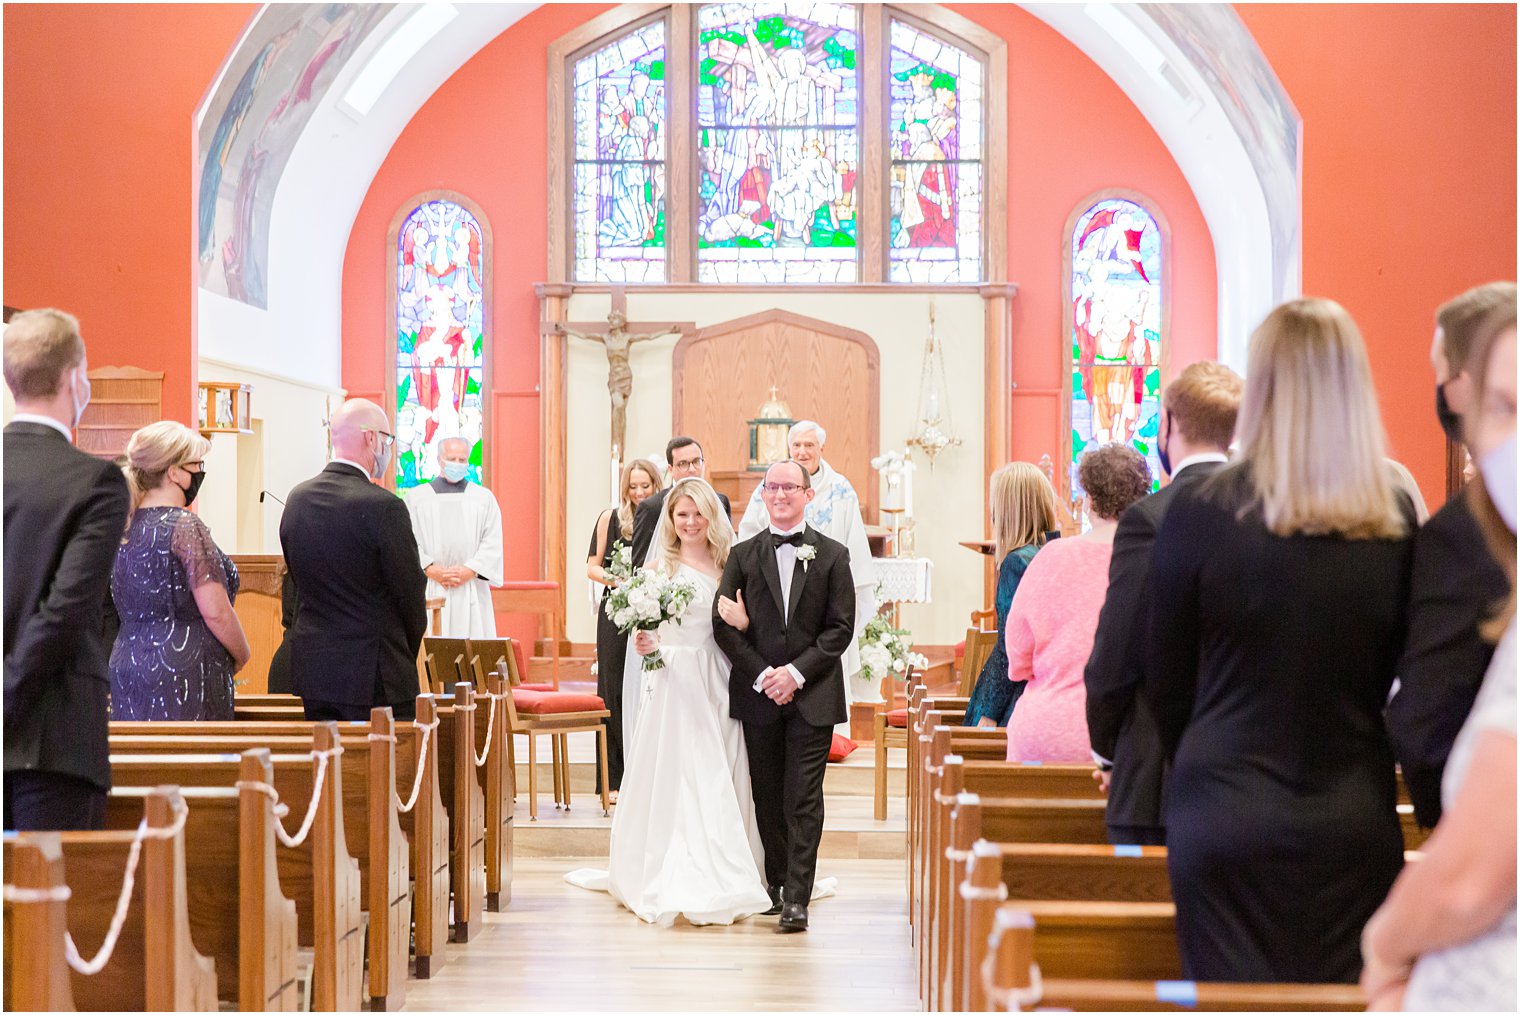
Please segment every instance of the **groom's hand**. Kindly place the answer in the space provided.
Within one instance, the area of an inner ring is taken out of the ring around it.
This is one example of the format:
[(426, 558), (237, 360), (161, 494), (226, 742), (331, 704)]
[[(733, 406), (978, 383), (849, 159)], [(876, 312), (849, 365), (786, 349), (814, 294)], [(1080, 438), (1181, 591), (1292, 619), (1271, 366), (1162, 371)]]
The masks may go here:
[(798, 685), (789, 668), (783, 667), (771, 671), (764, 679), (762, 685), (762, 691), (778, 705), (784, 705), (792, 699), (798, 689)]

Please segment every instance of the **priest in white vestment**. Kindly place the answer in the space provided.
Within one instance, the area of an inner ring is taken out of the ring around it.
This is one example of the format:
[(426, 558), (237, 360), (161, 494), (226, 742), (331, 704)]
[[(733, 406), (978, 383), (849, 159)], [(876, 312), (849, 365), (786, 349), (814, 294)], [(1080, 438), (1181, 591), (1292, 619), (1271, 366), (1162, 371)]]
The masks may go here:
[(467, 480), (469, 445), (464, 439), (449, 438), (439, 443), (440, 476), (410, 491), (404, 499), (411, 518), (422, 567), (428, 578), (427, 598), (442, 598), (441, 636), (454, 638), (497, 637), (490, 588), (503, 583), (503, 548), (501, 514), (493, 493)]
[[(815, 495), (807, 507), (805, 517), (807, 524), (829, 537), (845, 545), (849, 552), (852, 576), (856, 594), (855, 635), (842, 657), (847, 701), (881, 701), (879, 688), (857, 678), (861, 668), (858, 640), (865, 626), (876, 613), (875, 591), (877, 580), (859, 500), (849, 480), (830, 466), (821, 456), (827, 432), (815, 421), (803, 420), (790, 427), (788, 438), (791, 458), (807, 469)], [(767, 529), (769, 517), (757, 486), (739, 527), (738, 540), (747, 539)]]

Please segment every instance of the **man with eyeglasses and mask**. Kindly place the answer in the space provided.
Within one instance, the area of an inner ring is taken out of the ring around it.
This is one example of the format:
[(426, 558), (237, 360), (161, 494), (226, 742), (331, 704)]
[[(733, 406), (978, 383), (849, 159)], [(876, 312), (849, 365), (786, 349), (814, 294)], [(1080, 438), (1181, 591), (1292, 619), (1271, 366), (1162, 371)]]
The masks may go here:
[(415, 698), (419, 687), (416, 660), (426, 627), (425, 590), (427, 579), (421, 566), (410, 517), (403, 501), (373, 481), (385, 476), (395, 444), (389, 421), (379, 405), (364, 399), (351, 399), (334, 412), (329, 422), (333, 459), (320, 474), (292, 489), (281, 521), (280, 536), (285, 559), (299, 597), (299, 610), (288, 635), (293, 691), (303, 699), (307, 720), (364, 721), (372, 707), (390, 705), (397, 720), (415, 719)]
[[(694, 438), (687, 436), (676, 436), (669, 441), (666, 448), (667, 472), (668, 483), (666, 487), (645, 499), (636, 509), (632, 547), (632, 560), (641, 565), (645, 562), (666, 496), (674, 483), (686, 478), (705, 478), (705, 460), (702, 447)], [(725, 513), (731, 521), (732, 513), (730, 502), (724, 494), (718, 492), (717, 496)]]

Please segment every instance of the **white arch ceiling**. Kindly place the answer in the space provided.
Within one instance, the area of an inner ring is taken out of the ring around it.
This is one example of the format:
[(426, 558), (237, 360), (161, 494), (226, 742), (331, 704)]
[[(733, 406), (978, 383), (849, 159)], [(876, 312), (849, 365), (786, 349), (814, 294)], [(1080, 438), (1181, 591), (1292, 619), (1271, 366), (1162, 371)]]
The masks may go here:
[[(339, 386), (342, 266), (352, 225), (368, 188), (395, 140), (420, 107), (452, 73), (538, 4), (265, 4), (250, 21), (197, 110), (196, 180), (204, 167), (223, 167), (208, 185), (216, 209), (199, 243), (209, 257), (196, 298), (200, 355), (328, 386)], [(1229, 4), (1023, 4), (1082, 51), (1128, 94), (1171, 152), (1196, 196), (1213, 238), (1219, 289), (1220, 358), (1243, 369), (1245, 338), (1271, 305), (1300, 291), (1300, 119), (1255, 42)], [(218, 260), (231, 252), (265, 270), (255, 299), (242, 278), (228, 279)]]

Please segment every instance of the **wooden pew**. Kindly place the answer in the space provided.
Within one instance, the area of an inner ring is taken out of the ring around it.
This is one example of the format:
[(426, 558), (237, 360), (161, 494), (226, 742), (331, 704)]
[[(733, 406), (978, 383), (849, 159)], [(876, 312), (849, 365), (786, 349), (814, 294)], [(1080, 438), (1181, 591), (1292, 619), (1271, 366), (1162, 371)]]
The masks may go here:
[[(373, 709), (371, 723), (335, 723), (343, 745), (342, 766), (345, 773), (343, 811), (347, 837), (361, 865), (364, 903), (370, 912), (370, 993), (376, 1008), (400, 1006), (407, 966), (407, 941), (414, 940), (417, 977), (426, 978), (446, 960), (448, 898), (447, 821), (439, 798), (436, 766), (437, 738), (428, 738), (428, 764), (412, 812), (399, 813), (397, 788), (411, 796), (423, 734), (418, 724), (407, 723), (398, 735), (389, 708)], [(266, 723), (112, 723), (112, 749), (121, 753), (179, 753), (240, 751), (261, 745), (285, 754), (309, 749), (315, 724), (294, 721)], [(290, 786), (292, 811), (299, 814), (309, 796), (308, 787)], [(430, 695), (418, 699), (419, 723), (428, 723), (436, 705)], [(416, 886), (408, 901), (407, 880), (409, 871)]]
[[(217, 1010), (217, 978), (213, 960), (198, 953), (191, 938), (185, 867), (185, 804), (176, 786), (150, 790), (136, 812), (149, 833), (142, 841), (126, 916), (113, 949), (97, 974), (87, 976), (71, 970), (68, 992), (80, 1010)], [(63, 909), (68, 931), (86, 962), (93, 958), (104, 941), (124, 885), (127, 862), (138, 833), (136, 821), (133, 831), (118, 831), (8, 834), (4, 840), (7, 879), (30, 847), (52, 872), (30, 877), (57, 885), (58, 864), (69, 895)], [(22, 908), (52, 906), (52, 902), (7, 901), (7, 936), (38, 931), (45, 936), (11, 943), (13, 963), (24, 960), (28, 968), (44, 967), (41, 980), (30, 977), (22, 992), (62, 1002), (66, 995), (56, 978), (56, 961), (38, 954), (62, 946), (55, 911), (12, 923), (9, 916)]]
[[(997, 911), (989, 960), (978, 972), (979, 996), (991, 1001), (970, 1011), (1033, 1010), (1036, 1006), (1079, 1011), (1347, 1011), (1364, 1009), (1366, 1002), (1357, 986), (1336, 984), (1197, 983), (1166, 978), (1099, 979), (1084, 972), (1074, 977), (1055, 971), (1067, 967), (1059, 962), (1047, 967), (1042, 957), (1058, 945), (1048, 926), (1054, 922), (1049, 910), (1012, 902)], [(1031, 970), (1037, 964), (1041, 970), (1041, 981), (1038, 991), (1031, 988)], [(1094, 940), (1113, 927), (1091, 929)], [(1125, 941), (1117, 934), (1102, 943)], [(1066, 926), (1063, 936), (1070, 941), (1072, 926)], [(1042, 931), (1050, 934), (1042, 943)]]
[[(220, 1000), (237, 1004), (240, 1011), (297, 1011), (296, 952), (298, 941), (297, 904), (282, 891), (279, 855), (298, 852), (276, 847), (274, 802), (254, 784), (274, 784), (274, 766), (267, 749), (237, 755), (112, 757), (114, 790), (108, 803), (108, 824), (119, 828), (129, 826), (134, 812), (140, 812), (142, 798), (153, 787), (208, 765), (219, 774), (180, 789), (190, 808), (186, 826), (189, 915), (193, 941), (216, 962)], [(281, 759), (285, 766), (298, 766), (310, 781), (312, 764), (307, 755)], [(303, 886), (310, 888), (312, 872), (309, 853), (295, 867), (304, 867)], [(221, 788), (201, 788), (216, 782)]]
[[(364, 930), (360, 864), (349, 852), (344, 820), (342, 766), (335, 756), (324, 767), (309, 755), (281, 756), (281, 765), (268, 767), (272, 781), (258, 777), (247, 781), (273, 786), (290, 811), (282, 823), (290, 836), (298, 833), (308, 813), (318, 771), (323, 772), (319, 799), (306, 837), (296, 848), (280, 848), (275, 854), (282, 890), (295, 901), (299, 944), (313, 948), (313, 1010), (359, 1011), (363, 995)], [(113, 755), (113, 780), (118, 784), (107, 812), (107, 824), (117, 824), (131, 813), (128, 806), (135, 789), (171, 774), (202, 786), (183, 790), (192, 798), (192, 809), (214, 807), (215, 795), (242, 778), (242, 759), (234, 755), (214, 757), (160, 753), (135, 757), (122, 754)], [(198, 849), (192, 867), (198, 880), (224, 878), (232, 857), (215, 857), (215, 848)], [(341, 745), (335, 723), (317, 723), (307, 749), (324, 753)], [(219, 917), (214, 908), (196, 925), (211, 939), (226, 933), (230, 909), (223, 908)], [(223, 851), (235, 846), (236, 837), (220, 844)], [(267, 834), (276, 834), (272, 823)]]
[(31, 833), (4, 837), (4, 873), (7, 890), (4, 905), (3, 1003), (5, 1011), (75, 1011), (64, 942), (67, 926), (67, 883), (63, 865), (63, 851), (57, 833)]

